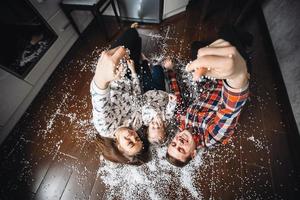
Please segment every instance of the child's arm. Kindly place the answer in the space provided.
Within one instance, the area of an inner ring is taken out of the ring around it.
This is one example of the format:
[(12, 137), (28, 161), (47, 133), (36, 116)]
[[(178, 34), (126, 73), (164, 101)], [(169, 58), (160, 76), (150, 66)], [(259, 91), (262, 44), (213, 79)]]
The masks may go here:
[(183, 105), (183, 101), (181, 95), (180, 89), (178, 85), (178, 83), (176, 77), (176, 73), (172, 70), (168, 70), (167, 73), (169, 81), (170, 88), (172, 92), (176, 97), (176, 105), (177, 103), (176, 110), (176, 117), (179, 121), (179, 118), (183, 111), (184, 110)]
[(176, 107), (177, 102), (176, 98), (177, 98), (175, 95), (171, 94), (169, 94), (169, 101), (166, 107), (165, 113), (166, 121), (170, 121), (174, 115)]
[[(180, 89), (176, 78), (176, 74), (173, 70), (174, 66), (173, 60), (172, 62), (171, 58), (167, 57), (163, 62), (162, 64), (165, 69), (166, 69), (167, 73), (166, 72), (169, 82), (169, 87), (172, 92), (176, 98), (176, 103), (175, 107), (176, 115), (176, 119), (179, 124), (181, 124), (181, 116), (184, 115), (184, 111), (183, 102), (181, 95)], [(174, 110), (172, 113), (172, 105), (170, 104), (169, 106), (169, 103), (166, 109), (166, 118), (172, 118), (174, 114)]]

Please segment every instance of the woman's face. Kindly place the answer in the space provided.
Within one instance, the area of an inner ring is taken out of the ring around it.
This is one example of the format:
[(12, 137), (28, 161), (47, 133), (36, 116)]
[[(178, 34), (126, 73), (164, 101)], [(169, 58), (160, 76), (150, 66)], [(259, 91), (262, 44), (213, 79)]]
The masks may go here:
[(121, 128), (117, 130), (115, 134), (118, 144), (119, 149), (124, 153), (129, 156), (133, 156), (140, 152), (143, 146), (143, 144), (140, 138), (136, 132), (135, 131), (128, 128)]

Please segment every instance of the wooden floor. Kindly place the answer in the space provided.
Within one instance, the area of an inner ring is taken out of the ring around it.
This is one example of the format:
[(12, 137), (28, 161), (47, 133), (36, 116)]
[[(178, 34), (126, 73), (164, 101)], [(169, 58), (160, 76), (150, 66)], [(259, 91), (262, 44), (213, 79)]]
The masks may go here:
[[(60, 64), (15, 128), (0, 148), (0, 177), (1, 183), (0, 190), (0, 199), (135, 199), (238, 199), (298, 199), (300, 192), (299, 177), (299, 158), (300, 150), (299, 134), (295, 125), (287, 95), (268, 35), (263, 21), (259, 12), (253, 14), (243, 27), (254, 35), (254, 43), (251, 49), (253, 68), (250, 87), (251, 91), (251, 97), (241, 116), (238, 128), (229, 144), (202, 153), (201, 162), (194, 166), (194, 182), (190, 187), (196, 189), (192, 191), (176, 180), (171, 178), (167, 180), (161, 190), (149, 182), (147, 187), (154, 187), (153, 194), (135, 194), (129, 191), (132, 197), (124, 196), (119, 184), (115, 187), (105, 181), (108, 175), (103, 174), (103, 161), (93, 139), (96, 132), (91, 122), (91, 101), (89, 93), (89, 85), (93, 75), (93, 70), (101, 50), (110, 45), (105, 40), (101, 29), (93, 22)], [(201, 23), (199, 7), (194, 6), (184, 13), (167, 20), (159, 25), (143, 25), (138, 29), (143, 41), (143, 51), (150, 59), (164, 54), (175, 55), (184, 62), (189, 60), (189, 46), (193, 40), (215, 39), (218, 28), (224, 21), (223, 16), (215, 16)], [(109, 18), (111, 33), (117, 32), (116, 23)], [(122, 182), (123, 187), (129, 186), (126, 182)], [(127, 177), (128, 173), (124, 171), (122, 176)], [(181, 192), (176, 191), (185, 187)], [(135, 188), (139, 190), (138, 183)]]

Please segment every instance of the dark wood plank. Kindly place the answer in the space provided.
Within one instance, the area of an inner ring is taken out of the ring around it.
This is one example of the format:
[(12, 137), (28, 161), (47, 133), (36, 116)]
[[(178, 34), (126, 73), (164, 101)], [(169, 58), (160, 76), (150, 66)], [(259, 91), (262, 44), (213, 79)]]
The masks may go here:
[(293, 160), (290, 153), (290, 148), (288, 143), (287, 134), (285, 133), (281, 133), (270, 131), (269, 135), (272, 135), (271, 139), (272, 141), (272, 146), (271, 165), (273, 181), (274, 186), (275, 194), (277, 198), (288, 199), (296, 199), (299, 195), (299, 191), (300, 181), (299, 171), (295, 167), (292, 161)]
[(75, 163), (74, 159), (67, 156), (61, 155), (63, 154), (58, 154), (49, 168), (43, 180), (38, 189), (36, 194), (35, 199), (60, 199), (63, 193), (68, 182), (73, 171), (73, 167)]
[(257, 166), (249, 164), (244, 164), (242, 170), (242, 178), (243, 196), (244, 198), (253, 199), (274, 199), (275, 197), (272, 185), (272, 178), (271, 174), (270, 169)]
[(228, 145), (222, 145), (216, 148), (211, 150), (210, 154), (211, 154), (209, 161), (212, 167), (212, 178), (210, 182), (212, 195), (212, 199), (238, 199), (242, 197), (243, 192), (241, 176), (242, 176), (241, 155), (241, 144), (240, 140), (241, 136), (237, 135), (232, 138)]
[(66, 200), (71, 199), (89, 199), (89, 197), (92, 191), (94, 185), (97, 180), (97, 173), (100, 163), (100, 155), (99, 151), (97, 147), (93, 141), (88, 141), (90, 142), (86, 143), (82, 152), (76, 163), (76, 165), (64, 192), (61, 198)]

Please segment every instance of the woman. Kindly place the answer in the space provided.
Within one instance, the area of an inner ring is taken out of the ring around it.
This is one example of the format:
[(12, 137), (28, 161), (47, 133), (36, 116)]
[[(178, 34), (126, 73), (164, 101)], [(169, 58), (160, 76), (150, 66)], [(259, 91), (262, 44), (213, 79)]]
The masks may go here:
[(115, 138), (104, 137), (97, 134), (96, 138), (98, 143), (96, 143), (99, 147), (104, 158), (110, 161), (123, 164), (137, 165), (138, 166), (143, 164), (147, 162), (150, 158), (148, 151), (148, 142), (141, 137), (140, 137), (138, 133), (126, 127), (121, 127), (117, 129)]

